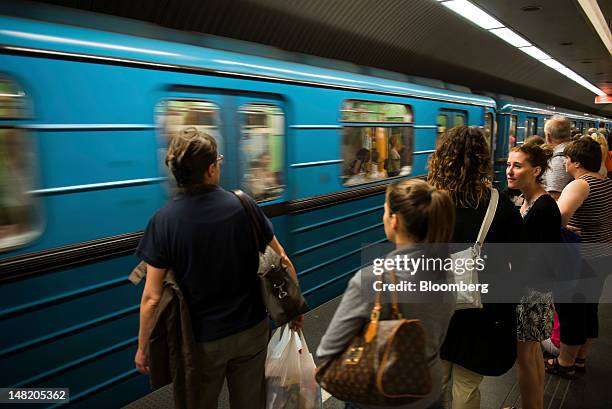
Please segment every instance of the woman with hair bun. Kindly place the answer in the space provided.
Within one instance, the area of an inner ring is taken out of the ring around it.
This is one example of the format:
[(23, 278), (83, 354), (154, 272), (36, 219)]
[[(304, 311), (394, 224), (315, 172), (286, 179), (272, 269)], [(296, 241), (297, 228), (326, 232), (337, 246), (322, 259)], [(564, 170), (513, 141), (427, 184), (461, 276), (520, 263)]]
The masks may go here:
[[(455, 215), (453, 204), (447, 192), (435, 189), (422, 180), (412, 179), (389, 186), (387, 190), (383, 217), (384, 229), (388, 240), (395, 244), (395, 249), (387, 255), (385, 261), (398, 258), (407, 258), (415, 259), (432, 256), (432, 250), (437, 244), (448, 243), (452, 235)], [(403, 409), (440, 409), (442, 369), (439, 353), (441, 344), (445, 336), (449, 320), (454, 310), (454, 292), (407, 292), (398, 295), (400, 311), (405, 319), (419, 319), (425, 331), (425, 352), (432, 381), (432, 388), (429, 394), (408, 404), (392, 407)], [(351, 341), (364, 327), (369, 321), (374, 299), (373, 287), (380, 276), (375, 275), (374, 265), (358, 271), (352, 278), (317, 350), (318, 359), (324, 362), (343, 352), (349, 345)], [(418, 281), (426, 280), (441, 284), (448, 282), (445, 270), (425, 270), (418, 266), (417, 271), (395, 268), (398, 283), (412, 283), (419, 287)], [(345, 408), (355, 408), (366, 409), (370, 406), (356, 402), (349, 402)], [(385, 283), (391, 283), (391, 274), (386, 270), (382, 273)], [(402, 359), (411, 360), (408, 355)], [(436, 252), (436, 256), (446, 257)], [(379, 409), (384, 407), (374, 406)]]
[[(516, 358), (516, 303), (493, 303), (486, 300), (492, 294), (482, 294), (483, 308), (462, 309), (455, 312), (449, 325), (448, 333), (441, 350), (444, 367), (444, 393), (443, 398), (446, 408), (461, 409), (480, 409), (480, 384), (485, 376), (500, 376), (514, 366)], [(482, 130), (476, 127), (460, 126), (449, 130), (440, 137), (438, 147), (432, 156), (429, 165), (428, 182), (434, 187), (448, 191), (456, 206), (456, 221), (452, 242), (474, 244), (488, 208), (492, 186), (492, 175), (490, 150)], [(487, 243), (523, 243), (525, 239), (521, 218), (513, 203), (504, 195), (500, 195), (496, 211), (490, 228), (484, 240), (483, 253), (488, 252)], [(518, 263), (521, 258), (510, 245), (507, 251), (488, 258), (484, 269), (480, 274), (481, 280), (501, 280), (510, 283), (510, 263)], [(497, 296), (506, 296), (498, 291)], [(452, 394), (452, 407), (450, 402)]]
[[(542, 177), (548, 166), (548, 162), (554, 153), (551, 148), (531, 143), (527, 143), (512, 149), (508, 157), (506, 173), (508, 187), (521, 190), (524, 200), (520, 210), (524, 221), (529, 243), (560, 243), (561, 216), (555, 200), (547, 193), (542, 185)], [(533, 288), (531, 285), (526, 295), (517, 307), (518, 373), (519, 386), (524, 409), (542, 409), (544, 399), (544, 364), (541, 357), (540, 342), (549, 338), (552, 333), (554, 312), (552, 302), (552, 294), (548, 288)], [(540, 254), (539, 260), (547, 254)], [(544, 271), (548, 266), (542, 265)]]

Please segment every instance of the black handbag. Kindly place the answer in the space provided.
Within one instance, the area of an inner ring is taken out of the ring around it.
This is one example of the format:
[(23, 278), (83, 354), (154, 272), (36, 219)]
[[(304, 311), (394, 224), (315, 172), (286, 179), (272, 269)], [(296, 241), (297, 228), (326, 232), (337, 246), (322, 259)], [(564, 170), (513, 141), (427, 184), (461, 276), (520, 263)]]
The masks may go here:
[(290, 273), (287, 267), (282, 263), (279, 255), (268, 245), (264, 241), (263, 229), (258, 218), (256, 217), (253, 203), (248, 199), (243, 191), (237, 189), (232, 192), (238, 197), (248, 216), (253, 234), (259, 258), (258, 274), (260, 281), (262, 299), (272, 320), (279, 326), (283, 325), (309, 310), (297, 281)]

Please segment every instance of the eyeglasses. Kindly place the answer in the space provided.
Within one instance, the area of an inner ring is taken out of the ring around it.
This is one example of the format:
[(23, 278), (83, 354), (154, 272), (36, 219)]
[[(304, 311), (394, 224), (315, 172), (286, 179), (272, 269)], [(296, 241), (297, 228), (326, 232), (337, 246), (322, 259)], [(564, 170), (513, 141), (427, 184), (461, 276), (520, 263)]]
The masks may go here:
[(216, 162), (222, 162), (224, 158), (224, 155), (220, 154), (219, 153), (216, 159)]

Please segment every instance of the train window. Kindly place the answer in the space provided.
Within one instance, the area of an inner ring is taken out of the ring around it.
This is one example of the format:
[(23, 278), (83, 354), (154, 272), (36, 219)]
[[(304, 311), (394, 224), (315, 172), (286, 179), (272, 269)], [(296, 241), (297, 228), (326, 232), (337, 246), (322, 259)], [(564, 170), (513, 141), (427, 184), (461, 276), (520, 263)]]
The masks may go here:
[(510, 119), (509, 130), (508, 148), (508, 152), (516, 145), (517, 139), (517, 124), (518, 120), (516, 115), (511, 115)]
[(411, 123), (413, 120), (412, 110), (410, 106), (400, 104), (376, 102), (356, 100), (345, 100), (341, 112), (343, 122), (358, 122), (381, 123)]
[(446, 131), (448, 127), (448, 116), (443, 114), (441, 114), (437, 116), (437, 137), (438, 137)]
[(537, 135), (537, 118), (535, 117), (528, 117), (526, 118), (525, 127), (525, 139), (530, 136)]
[(410, 175), (412, 171), (413, 131), (411, 127), (344, 127), (342, 138), (342, 150), (344, 167), (342, 178), (344, 185), (355, 185), (393, 177)]
[[(38, 233), (36, 229), (38, 225), (34, 200), (29, 192), (33, 187), (35, 156), (34, 158), (33, 145), (29, 133), (12, 125), (7, 124), (0, 127), (0, 251), (10, 249), (25, 244), (33, 239)], [(14, 82), (4, 77), (0, 77), (0, 119), (17, 119), (29, 117), (26, 107), (25, 95)]]
[[(167, 143), (184, 129), (190, 128), (194, 128), (215, 138), (219, 152), (224, 153), (223, 139), (219, 129), (219, 107), (213, 103), (203, 100), (177, 99), (162, 101), (157, 107), (157, 118), (158, 124), (164, 136), (163, 147), (160, 151), (159, 158), (163, 169), (166, 169), (165, 164), (165, 157), (167, 149)], [(171, 186), (176, 185), (171, 175)]]
[(453, 127), (456, 127), (465, 125), (465, 120), (464, 116), (456, 114), (455, 114), (453, 118)]
[(485, 123), (484, 130), (486, 139), (490, 149), (492, 149), (492, 141), (493, 141), (492, 137), (494, 133), (494, 123), (493, 114), (489, 112), (488, 111), (485, 115)]
[(280, 197), (285, 187), (282, 173), (284, 153), (284, 131), (285, 127), (283, 111), (277, 106), (266, 104), (249, 104), (240, 108), (241, 122), (241, 130), (240, 150), (242, 157), (240, 162), (243, 164), (241, 185), (242, 189), (249, 193), (256, 201), (272, 200)]

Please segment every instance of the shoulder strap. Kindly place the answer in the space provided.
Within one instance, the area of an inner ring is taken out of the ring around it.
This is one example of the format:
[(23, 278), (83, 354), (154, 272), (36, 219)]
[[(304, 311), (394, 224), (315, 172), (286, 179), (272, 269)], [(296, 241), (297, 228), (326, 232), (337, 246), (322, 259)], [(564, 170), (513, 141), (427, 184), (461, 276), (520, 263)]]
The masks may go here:
[(255, 215), (252, 202), (247, 199), (246, 195), (241, 189), (236, 189), (231, 191), (237, 196), (246, 212), (253, 232), (256, 247), (258, 252), (264, 252), (261, 245), (263, 236), (263, 231), (260, 225), (259, 221)]
[(491, 225), (496, 212), (497, 207), (499, 198), (499, 194), (497, 190), (491, 187), (491, 195), (488, 207), (476, 241), (476, 245), (479, 249), (482, 245)]

